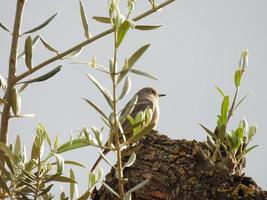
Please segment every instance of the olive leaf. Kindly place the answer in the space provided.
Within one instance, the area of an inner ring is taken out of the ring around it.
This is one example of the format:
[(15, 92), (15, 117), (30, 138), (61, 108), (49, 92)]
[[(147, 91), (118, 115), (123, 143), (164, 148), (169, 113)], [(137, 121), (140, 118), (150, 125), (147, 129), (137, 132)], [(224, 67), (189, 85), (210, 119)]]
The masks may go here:
[(154, 80), (158, 80), (156, 77), (146, 72), (136, 69), (131, 69), (130, 72), (131, 72), (138, 75), (144, 76), (150, 78)]
[(18, 116), (20, 114), (21, 104), (21, 98), (18, 93), (17, 91), (18, 90), (14, 88), (13, 92), (12, 93), (12, 100), (11, 104), (12, 110), (15, 116)]
[[(38, 35), (36, 36), (32, 39), (32, 49), (35, 47), (38, 41), (38, 39), (41, 37)], [(25, 56), (25, 51), (24, 51), (18, 55), (17, 59), (21, 58), (21, 57)]]
[(31, 36), (28, 36), (25, 41), (25, 45), (24, 49), (25, 55), (25, 62), (28, 69), (31, 70), (32, 68), (32, 46), (33, 44)]
[(86, 13), (83, 5), (81, 1), (81, 0), (79, 1), (80, 5), (80, 13), (81, 17), (84, 30), (84, 34), (87, 39), (89, 39), (91, 36), (89, 32), (88, 23)]
[(93, 19), (99, 22), (103, 23), (110, 24), (111, 22), (110, 18), (108, 17), (94, 16)]
[(163, 25), (137, 25), (136, 24), (135, 29), (144, 31), (153, 30), (154, 30), (161, 27)]
[(40, 36), (40, 39), (43, 44), (49, 51), (54, 52), (57, 54), (59, 53), (59, 51), (52, 47), (45, 39)]
[(127, 76), (125, 80), (125, 82), (123, 86), (122, 91), (118, 99), (119, 101), (121, 99), (128, 94), (131, 88), (131, 80), (129, 76)]
[(11, 34), (13, 34), (11, 32), (4, 24), (0, 22), (0, 27), (4, 30)]
[(127, 61), (123, 67), (122, 70), (119, 75), (117, 80), (117, 84), (122, 80), (129, 71), (144, 53), (148, 48), (150, 45), (151, 44), (147, 44), (143, 46), (136, 51)]
[(45, 74), (33, 79), (27, 81), (19, 82), (22, 83), (28, 84), (30, 83), (37, 82), (41, 82), (46, 80), (54, 76), (55, 75), (61, 70), (62, 66), (63, 65), (60, 65), (58, 66), (52, 70), (48, 72)]
[(48, 18), (46, 21), (39, 25), (33, 28), (28, 31), (24, 32), (22, 35), (28, 34), (34, 32), (35, 32), (43, 28), (49, 24), (56, 16), (58, 13), (55, 13), (55, 14)]

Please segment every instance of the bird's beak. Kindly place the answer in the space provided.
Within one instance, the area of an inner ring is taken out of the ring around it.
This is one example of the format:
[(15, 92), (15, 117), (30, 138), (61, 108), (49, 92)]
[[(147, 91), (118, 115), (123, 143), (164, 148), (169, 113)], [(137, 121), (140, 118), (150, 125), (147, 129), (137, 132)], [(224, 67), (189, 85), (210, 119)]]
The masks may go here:
[(163, 97), (167, 95), (165, 94), (159, 94), (159, 97)]

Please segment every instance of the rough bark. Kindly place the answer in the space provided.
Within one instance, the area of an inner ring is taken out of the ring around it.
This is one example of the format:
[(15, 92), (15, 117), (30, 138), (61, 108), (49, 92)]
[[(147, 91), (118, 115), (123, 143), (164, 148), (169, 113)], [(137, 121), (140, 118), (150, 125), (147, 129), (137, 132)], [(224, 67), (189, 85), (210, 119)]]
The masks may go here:
[[(201, 155), (201, 151), (205, 148), (203, 143), (195, 141), (179, 140), (170, 140), (167, 136), (154, 132), (140, 142), (137, 146), (129, 148), (123, 152), (124, 156), (124, 161), (126, 161), (133, 150), (136, 152), (137, 158), (133, 166), (124, 170), (124, 174), (128, 181), (125, 186), (126, 191), (146, 179), (150, 180), (148, 184), (133, 194), (133, 200), (220, 200), (233, 200), (237, 199), (242, 200), (267, 200), (267, 192), (262, 190), (255, 182), (252, 178), (244, 176), (244, 174), (236, 174), (230, 175), (225, 169), (210, 165)], [(93, 196), (94, 200), (111, 200), (118, 199), (102, 186), (99, 190), (95, 190)], [(112, 170), (107, 176), (105, 182), (117, 191), (117, 180), (115, 176), (115, 171)]]

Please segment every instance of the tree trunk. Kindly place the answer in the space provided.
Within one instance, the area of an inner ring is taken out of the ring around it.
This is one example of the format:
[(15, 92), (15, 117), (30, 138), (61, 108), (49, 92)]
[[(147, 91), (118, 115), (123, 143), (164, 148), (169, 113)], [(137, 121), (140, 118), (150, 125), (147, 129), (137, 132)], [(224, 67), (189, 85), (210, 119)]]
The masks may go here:
[[(203, 143), (195, 141), (179, 140), (172, 140), (167, 137), (156, 132), (152, 132), (136, 146), (129, 148), (123, 152), (123, 159), (125, 163), (132, 151), (135, 151), (137, 157), (133, 166), (124, 170), (124, 174), (128, 181), (125, 185), (126, 191), (143, 181), (149, 178), (149, 183), (137, 191), (133, 193), (132, 200), (233, 200), (237, 199), (242, 200), (267, 200), (267, 192), (262, 190), (251, 177), (247, 177), (240, 173), (243, 167), (239, 167), (239, 171), (232, 175), (223, 168), (217, 166), (213, 166), (204, 158), (202, 153), (205, 148)], [(111, 200), (118, 199), (102, 186), (99, 190), (94, 190), (93, 197), (94, 200)], [(117, 180), (115, 176), (115, 172), (113, 168), (107, 176), (105, 182), (111, 187), (118, 191), (117, 184)]]

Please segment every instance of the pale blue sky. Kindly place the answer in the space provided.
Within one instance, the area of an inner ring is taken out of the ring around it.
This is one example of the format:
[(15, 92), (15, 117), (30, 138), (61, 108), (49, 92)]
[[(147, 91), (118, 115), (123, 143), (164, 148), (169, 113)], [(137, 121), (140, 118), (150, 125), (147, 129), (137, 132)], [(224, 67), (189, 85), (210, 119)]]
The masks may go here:
[[(202, 123), (213, 129), (216, 124), (216, 117), (220, 110), (220, 104), (221, 98), (213, 86), (219, 85), (232, 96), (234, 92), (233, 75), (238, 63), (240, 55), (243, 49), (249, 49), (249, 65), (241, 86), (241, 96), (249, 92), (254, 92), (238, 110), (230, 126), (235, 129), (238, 120), (245, 117), (250, 124), (258, 124), (259, 131), (252, 143), (260, 146), (247, 155), (247, 166), (245, 170), (247, 176), (253, 177), (260, 186), (267, 190), (267, 163), (266, 159), (267, 151), (266, 141), (267, 127), (266, 121), (267, 83), (267, 54), (266, 50), (267, 40), (267, 28), (266, 24), (267, 14), (267, 2), (263, 0), (240, 0), (232, 1), (204, 0), (200, 1), (186, 0), (180, 0), (171, 5), (141, 21), (140, 24), (164, 24), (160, 29), (148, 32), (131, 31), (127, 37), (119, 53), (120, 63), (133, 52), (145, 43), (151, 43), (151, 46), (136, 66), (155, 75), (160, 81), (154, 81), (132, 75), (133, 88), (121, 106), (140, 88), (146, 86), (152, 86), (157, 88), (168, 96), (160, 101), (161, 115), (158, 130), (172, 138), (181, 139), (195, 139), (201, 141), (205, 140), (205, 134), (197, 123)], [(35, 118), (31, 119), (12, 120), (10, 128), (10, 141), (14, 141), (15, 135), (20, 134), (29, 151), (37, 123), (43, 123), (53, 138), (59, 132), (63, 141), (68, 140), (70, 131), (75, 132), (85, 126), (89, 127), (93, 125), (101, 128), (102, 123), (95, 111), (82, 101), (82, 97), (87, 97), (94, 100), (108, 112), (108, 106), (92, 83), (86, 78), (85, 73), (91, 73), (104, 85), (109, 86), (110, 82), (105, 76), (86, 66), (68, 64), (74, 61), (89, 61), (92, 56), (96, 56), (98, 62), (103, 65), (108, 65), (108, 60), (112, 55), (112, 37), (108, 36), (101, 39), (84, 49), (80, 56), (73, 60), (59, 61), (49, 67), (51, 69), (61, 63), (64, 66), (61, 73), (45, 83), (33, 84), (22, 94), (22, 113), (35, 113)], [(49, 42), (62, 51), (84, 39), (82, 26), (79, 14), (79, 0), (28, 0), (26, 4), (22, 29), (24, 31), (39, 24), (56, 12), (61, 12), (49, 26), (33, 35), (40, 34)], [(102, 16), (107, 16), (107, 1), (84, 1), (89, 19), (89, 26), (93, 35), (107, 29), (109, 25), (101, 25), (90, 18), (95, 15)], [(81, 183), (79, 187), (82, 192), (86, 181), (85, 175), (98, 154), (96, 149), (89, 147), (66, 155), (66, 157), (79, 160), (88, 166), (85, 170), (77, 169), (77, 176)], [(10, 40), (10, 35), (0, 30), (0, 73), (6, 77)], [(15, 0), (1, 0), (0, 13), (0, 21), (11, 28), (15, 7)], [(34, 64), (38, 64), (52, 55), (39, 43), (34, 50)], [(149, 8), (148, 1), (137, 1), (135, 15)], [(18, 64), (18, 74), (26, 70), (23, 59)], [(20, 53), (24, 45), (24, 37), (20, 46)], [(44, 73), (49, 68), (38, 73)]]

